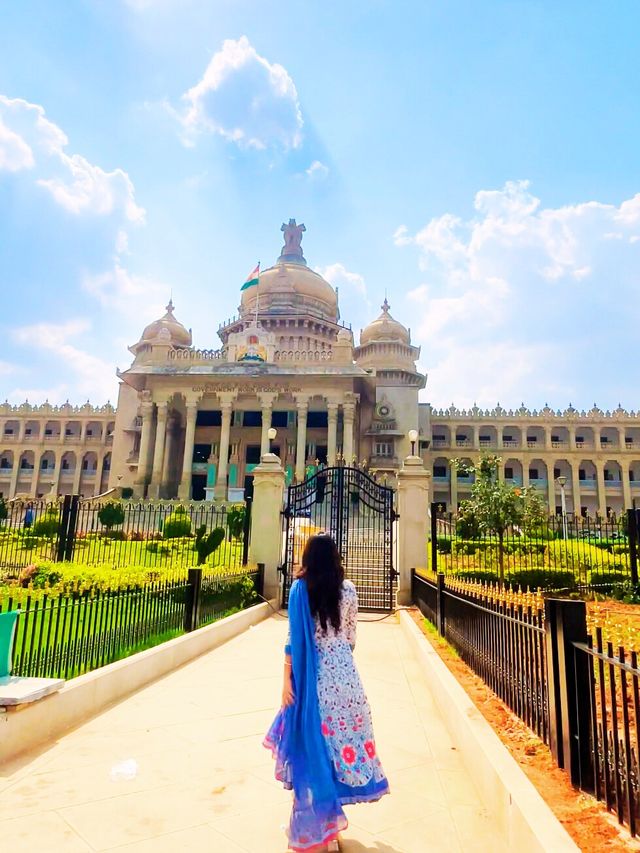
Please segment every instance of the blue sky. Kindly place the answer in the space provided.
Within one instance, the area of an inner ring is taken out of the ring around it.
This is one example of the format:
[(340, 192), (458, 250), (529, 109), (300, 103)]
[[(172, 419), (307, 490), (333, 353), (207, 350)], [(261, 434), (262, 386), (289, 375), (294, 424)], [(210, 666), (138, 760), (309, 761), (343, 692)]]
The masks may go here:
[(308, 227), (303, 245), (307, 261), (340, 288), (342, 316), (358, 330), (377, 314), (386, 290), (395, 317), (410, 326), (429, 380), (423, 397), (437, 405), (568, 406), (639, 407), (636, 376), (640, 314), (640, 68), (636, 46), (640, 9), (636, 2), (452, 0), (326, 0), (274, 6), (257, 0), (0, 0), (0, 276), (3, 298), (0, 320), (0, 396), (14, 402), (116, 400), (115, 367), (129, 364), (127, 348), (173, 295), (178, 318), (193, 329), (196, 346), (216, 346), (218, 323), (236, 312), (241, 282), (259, 259), (267, 267), (280, 253), (280, 223), (294, 216)]

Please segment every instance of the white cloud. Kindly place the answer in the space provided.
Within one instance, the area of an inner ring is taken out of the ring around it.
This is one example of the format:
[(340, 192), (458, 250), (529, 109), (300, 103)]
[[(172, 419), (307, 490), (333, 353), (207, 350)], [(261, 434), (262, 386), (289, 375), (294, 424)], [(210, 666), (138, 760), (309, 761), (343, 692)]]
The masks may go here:
[(345, 285), (353, 289), (362, 295), (366, 295), (366, 285), (363, 276), (357, 273), (351, 272), (341, 263), (336, 263), (323, 267), (316, 267), (315, 271), (328, 281), (333, 287)]
[(318, 181), (319, 180), (323, 180), (327, 178), (330, 170), (327, 166), (320, 161), (314, 160), (309, 167), (305, 171), (308, 177), (312, 180)]
[(16, 365), (0, 360), (0, 376), (5, 376), (10, 375), (15, 373), (17, 369)]
[(80, 155), (67, 153), (68, 139), (63, 131), (46, 117), (44, 107), (21, 99), (12, 99), (0, 94), (0, 170), (19, 171), (29, 168), (36, 184), (46, 189), (61, 206), (75, 215), (87, 213), (102, 216), (120, 211), (129, 222), (144, 222), (145, 211), (136, 203), (133, 184), (126, 172), (118, 168), (109, 173)]
[(285, 150), (296, 148), (301, 144), (303, 120), (295, 84), (284, 67), (259, 55), (246, 36), (242, 36), (237, 40), (225, 40), (220, 50), (214, 54), (201, 80), (182, 96), (187, 109), (180, 119), (183, 126), (185, 143), (193, 144), (200, 133), (217, 134), (243, 148), (263, 149), (274, 146)]
[(102, 306), (119, 311), (139, 324), (146, 319), (158, 318), (163, 312), (162, 307), (167, 296), (168, 290), (167, 286), (143, 276), (132, 274), (116, 260), (112, 269), (96, 274), (85, 273), (82, 280), (82, 288), (97, 299)]
[(617, 206), (594, 201), (548, 209), (531, 193), (527, 181), (513, 181), (498, 190), (481, 190), (475, 196), (475, 215), (467, 221), (450, 212), (433, 219), (414, 234), (401, 225), (392, 237), (398, 247), (417, 246), (423, 283), (408, 294), (419, 322), (413, 321), (415, 340), (423, 346), (422, 357), (429, 372), (428, 396), (435, 404), (482, 405), (519, 405), (523, 398), (533, 405), (562, 394), (557, 404), (585, 401), (621, 394), (621, 367), (633, 358), (640, 314), (639, 286), (640, 245), (632, 242), (640, 227), (640, 194)]
[(59, 324), (53, 323), (38, 323), (13, 329), (11, 336), (16, 344), (26, 347), (33, 352), (37, 351), (42, 352), (63, 364), (73, 377), (73, 387), (63, 382), (51, 388), (37, 391), (20, 388), (14, 389), (10, 395), (13, 400), (27, 397), (33, 402), (47, 398), (52, 402), (61, 402), (70, 395), (75, 396), (79, 393), (94, 401), (108, 398), (115, 399), (117, 388), (113, 365), (75, 345), (72, 341), (91, 330), (91, 323), (85, 318), (75, 318)]
[(24, 169), (31, 169), (34, 165), (34, 160), (33, 153), (30, 147), (19, 135), (8, 128), (0, 117), (0, 171), (4, 171), (15, 172)]

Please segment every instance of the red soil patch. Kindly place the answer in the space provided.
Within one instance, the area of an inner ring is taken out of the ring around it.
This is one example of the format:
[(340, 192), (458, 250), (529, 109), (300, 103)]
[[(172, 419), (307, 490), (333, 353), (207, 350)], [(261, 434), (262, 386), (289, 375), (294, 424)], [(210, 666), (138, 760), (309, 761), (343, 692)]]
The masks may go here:
[(626, 830), (618, 826), (616, 818), (608, 813), (603, 805), (590, 796), (582, 793), (572, 787), (565, 772), (556, 767), (547, 746), (517, 717), (457, 655), (447, 642), (429, 630), (418, 608), (412, 611), (414, 619), (446, 665), (464, 689), (578, 846), (584, 853), (599, 853), (603, 851), (640, 851), (640, 842), (630, 838)]

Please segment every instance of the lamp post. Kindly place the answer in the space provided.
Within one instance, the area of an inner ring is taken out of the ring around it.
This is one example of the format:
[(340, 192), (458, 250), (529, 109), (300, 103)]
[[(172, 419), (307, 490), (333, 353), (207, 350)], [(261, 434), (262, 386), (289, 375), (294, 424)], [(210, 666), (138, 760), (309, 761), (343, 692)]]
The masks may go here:
[(560, 488), (561, 494), (561, 509), (562, 515), (563, 539), (566, 541), (568, 537), (567, 532), (567, 524), (566, 501), (565, 488), (567, 476), (561, 475), (557, 477), (557, 482)]
[(418, 432), (415, 428), (408, 431), (408, 437), (411, 444), (411, 455), (415, 457), (415, 448), (418, 437)]
[(277, 435), (277, 429), (271, 426), (268, 430), (267, 434), (269, 442), (269, 452), (272, 453), (272, 443), (275, 439)]

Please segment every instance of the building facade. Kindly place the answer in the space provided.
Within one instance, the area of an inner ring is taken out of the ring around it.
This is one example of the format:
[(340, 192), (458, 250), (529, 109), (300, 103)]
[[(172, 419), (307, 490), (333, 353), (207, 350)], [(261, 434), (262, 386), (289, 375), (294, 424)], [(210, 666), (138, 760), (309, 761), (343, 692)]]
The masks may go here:
[(453, 457), (472, 461), (484, 450), (501, 456), (500, 476), (516, 484), (540, 487), (553, 511), (559, 507), (562, 482), (568, 511), (603, 514), (630, 506), (640, 494), (640, 414), (618, 408), (615, 412), (531, 410), (437, 410), (418, 400), (427, 378), (415, 367), (420, 351), (412, 344), (409, 330), (392, 317), (386, 298), (379, 316), (360, 332), (358, 342), (340, 316), (337, 290), (308, 267), (300, 245), (304, 228), (292, 220), (282, 226), (286, 242), (276, 263), (259, 275), (259, 284), (243, 288), (238, 315), (218, 327), (220, 345), (212, 349), (194, 347), (192, 335), (176, 318), (172, 301), (163, 316), (146, 327), (130, 350), (134, 360), (121, 373), (117, 406), (0, 406), (0, 494), (4, 497), (46, 497), (69, 493), (95, 495), (122, 485), (139, 498), (240, 499), (252, 486), (252, 470), (269, 448), (280, 455), (289, 480), (300, 479), (321, 464), (363, 462), (391, 481), (410, 449), (409, 430), (419, 430), (417, 448), (433, 478), (433, 499), (453, 510), (469, 491), (471, 479), (457, 474), (450, 464)]

